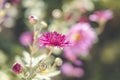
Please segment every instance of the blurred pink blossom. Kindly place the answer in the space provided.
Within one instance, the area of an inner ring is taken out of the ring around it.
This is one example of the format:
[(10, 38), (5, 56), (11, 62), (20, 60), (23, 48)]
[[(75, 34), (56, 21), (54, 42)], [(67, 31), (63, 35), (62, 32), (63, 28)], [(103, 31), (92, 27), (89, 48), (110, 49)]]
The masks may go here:
[(19, 41), (20, 39), (20, 43), (24, 46), (29, 46), (33, 41), (33, 33), (31, 32), (23, 32), (20, 36)]
[(71, 44), (69, 47), (64, 48), (64, 57), (74, 62), (75, 61), (76, 61), (79, 56), (86, 56), (89, 52), (94, 42), (96, 42), (97, 37), (96, 33), (92, 27), (91, 27), (89, 23), (85, 23), (83, 22), (81, 23), (77, 23), (72, 26), (69, 31), (67, 37), (68, 40), (70, 40)]
[(96, 22), (102, 21), (106, 21), (110, 20), (113, 16), (113, 12), (110, 10), (103, 10), (99, 11), (96, 11), (91, 15), (89, 17), (90, 20)]
[(65, 63), (61, 66), (61, 70), (63, 74), (69, 77), (78, 77), (79, 78), (84, 76), (84, 70), (80, 67), (76, 67), (71, 64), (66, 62), (67, 63)]
[(83, 66), (83, 62), (78, 59), (79, 60), (76, 60), (73, 64), (77, 65), (78, 66)]

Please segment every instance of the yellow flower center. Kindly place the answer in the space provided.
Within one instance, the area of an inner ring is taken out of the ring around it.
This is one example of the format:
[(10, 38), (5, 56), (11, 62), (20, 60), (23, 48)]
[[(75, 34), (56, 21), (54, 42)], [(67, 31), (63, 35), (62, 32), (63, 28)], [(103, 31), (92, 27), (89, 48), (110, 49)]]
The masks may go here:
[(81, 37), (80, 33), (76, 33), (74, 34), (73, 35), (73, 36), (72, 40), (75, 41), (80, 41)]
[(46, 69), (45, 71), (42, 71), (42, 75), (46, 75), (47, 73)]

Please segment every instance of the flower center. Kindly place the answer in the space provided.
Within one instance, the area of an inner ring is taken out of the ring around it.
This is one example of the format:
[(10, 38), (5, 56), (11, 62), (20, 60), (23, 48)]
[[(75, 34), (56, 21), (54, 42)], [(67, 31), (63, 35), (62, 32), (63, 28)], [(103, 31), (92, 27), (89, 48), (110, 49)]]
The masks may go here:
[(74, 34), (73, 35), (72, 40), (75, 41), (80, 41), (81, 37), (80, 33), (76, 33)]

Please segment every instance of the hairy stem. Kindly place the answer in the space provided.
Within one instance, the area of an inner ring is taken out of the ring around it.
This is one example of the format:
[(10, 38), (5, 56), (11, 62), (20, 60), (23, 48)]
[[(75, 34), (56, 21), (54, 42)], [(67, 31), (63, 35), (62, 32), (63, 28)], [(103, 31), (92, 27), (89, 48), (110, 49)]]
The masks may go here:
[(35, 52), (35, 44), (37, 40), (37, 36), (38, 34), (36, 29), (36, 25), (32, 27), (34, 27), (34, 32), (32, 33), (34, 33), (32, 46), (30, 48), (30, 53), (31, 51), (30, 56), (30, 72), (32, 69), (32, 57)]

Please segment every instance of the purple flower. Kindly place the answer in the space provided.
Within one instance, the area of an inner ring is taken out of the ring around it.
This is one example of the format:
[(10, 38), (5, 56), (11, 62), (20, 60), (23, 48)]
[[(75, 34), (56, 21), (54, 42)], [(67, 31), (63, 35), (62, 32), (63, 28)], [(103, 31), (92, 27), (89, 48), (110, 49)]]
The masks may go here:
[(33, 33), (31, 32), (23, 32), (20, 37), (19, 39), (21, 44), (24, 46), (28, 46), (29, 45), (33, 42)]
[(69, 45), (69, 43), (66, 39), (66, 36), (56, 32), (46, 32), (45, 34), (44, 32), (38, 40), (38, 43), (40, 43), (40, 45), (45, 46), (49, 46), (60, 47), (64, 47)]
[(107, 21), (111, 19), (113, 16), (113, 12), (110, 10), (100, 10), (102, 11), (97, 11), (95, 12), (91, 15), (89, 17), (90, 20), (96, 22), (102, 22), (100, 21), (104, 22), (102, 21)]
[(64, 48), (64, 57), (65, 57), (70, 60), (76, 61), (77, 59), (77, 57), (81, 56), (79, 55), (86, 56), (88, 54), (91, 48), (93, 43), (96, 41), (97, 37), (97, 36), (94, 30), (90, 25), (89, 23), (85, 23), (81, 22), (83, 23), (77, 23), (73, 25), (70, 29), (68, 33), (67, 39), (70, 40), (71, 44), (69, 47)]
[(12, 66), (12, 70), (13, 72), (19, 74), (20, 72), (21, 74), (22, 68), (21, 64), (17, 63), (16, 63)]
[(69, 77), (79, 77), (77, 78), (83, 77), (84, 73), (84, 70), (80, 67), (76, 67), (71, 64), (66, 62), (67, 63), (65, 63), (61, 66), (61, 70), (63, 74)]

